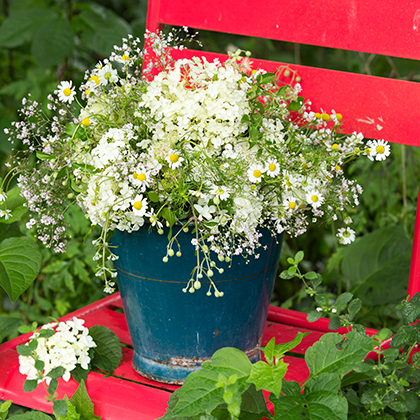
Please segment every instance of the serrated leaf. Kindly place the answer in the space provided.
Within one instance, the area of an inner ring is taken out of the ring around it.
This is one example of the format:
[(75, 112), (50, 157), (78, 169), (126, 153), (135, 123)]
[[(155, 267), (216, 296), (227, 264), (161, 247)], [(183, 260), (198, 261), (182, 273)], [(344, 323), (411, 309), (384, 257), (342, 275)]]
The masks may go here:
[(296, 347), (298, 345), (299, 345), (304, 337), (310, 334), (310, 332), (304, 332), (306, 333), (298, 332), (297, 333), (295, 337), (292, 341), (275, 345), (274, 349), (273, 350), (273, 354), (276, 359), (278, 359), (284, 355), (285, 353), (290, 351)]
[(70, 400), (71, 404), (75, 407), (77, 411), (80, 415), (80, 420), (100, 420), (100, 418), (94, 414), (94, 406), (87, 392), (86, 386), (84, 380), (82, 380), (79, 385), (75, 393)]
[(350, 302), (353, 297), (353, 294), (349, 292), (345, 292), (341, 294), (340, 294), (337, 299), (334, 305), (337, 309), (341, 309), (342, 308)]
[(369, 337), (354, 337), (346, 343), (342, 350), (337, 349), (336, 345), (342, 341), (345, 336), (335, 333), (326, 333), (305, 352), (305, 359), (307, 364), (312, 378), (324, 373), (337, 373), (342, 377), (353, 369), (354, 365), (364, 360), (368, 352), (373, 349), (372, 339)]
[(66, 402), (67, 406), (67, 412), (65, 416), (60, 415), (54, 412), (56, 420), (77, 420), (81, 419), (81, 415), (77, 412), (76, 407), (75, 407), (71, 404), (69, 400), (63, 400)]
[(42, 412), (38, 411), (29, 411), (23, 414), (15, 415), (14, 416), (9, 419), (11, 420), (51, 420), (50, 416)]
[(280, 273), (280, 278), (288, 280), (295, 277), (295, 275), (290, 275), (287, 270), (285, 270)]
[(394, 348), (400, 348), (406, 345), (410, 345), (416, 342), (420, 342), (420, 334), (417, 326), (411, 325), (402, 325), (392, 339), (389, 345)]
[(182, 387), (177, 390), (176, 400), (175, 404), (171, 406), (171, 416), (176, 417), (187, 417), (196, 416), (200, 414), (211, 414), (216, 407), (223, 402), (224, 389), (217, 386), (220, 374), (230, 377), (232, 375), (237, 375), (238, 392), (243, 392), (250, 386), (246, 381), (251, 371), (252, 364), (244, 353), (237, 349), (233, 348), (224, 348), (214, 353), (211, 361), (203, 363), (201, 370), (189, 374)]
[(19, 355), (24, 356), (30, 356), (32, 355), (32, 351), (29, 346), (25, 345), (18, 345), (16, 348), (17, 351)]
[(84, 369), (79, 365), (77, 365), (76, 368), (71, 371), (71, 375), (74, 380), (79, 383), (83, 380), (84, 381), (86, 382), (90, 369)]
[(362, 301), (358, 298), (356, 298), (351, 301), (348, 306), (348, 312), (351, 317), (354, 317), (360, 310), (362, 306)]
[(39, 359), (38, 358), (35, 362), (35, 369), (37, 369), (37, 370), (42, 372), (44, 369), (45, 364), (44, 361), (43, 361)]
[(282, 386), (282, 381), (287, 371), (288, 364), (283, 361), (284, 360), (279, 360), (276, 365), (270, 365), (264, 362), (260, 361), (253, 364), (250, 375), (247, 381), (254, 384), (257, 390), (262, 389), (267, 391), (272, 392), (277, 395), (280, 394)]
[(261, 349), (263, 351), (265, 358), (269, 364), (272, 364), (273, 362), (273, 355), (275, 344), (275, 338), (273, 337), (267, 344), (266, 346)]
[(342, 326), (340, 318), (341, 317), (335, 316), (330, 320), (329, 327), (327, 327), (331, 330), (335, 330), (339, 329)]
[(58, 386), (58, 380), (54, 378), (55, 379), (51, 379), (51, 380), (48, 387), (48, 394), (53, 396)]
[(305, 273), (304, 277), (309, 280), (313, 280), (317, 278), (318, 276), (318, 274), (313, 271), (311, 271), (306, 273)]
[(344, 275), (350, 283), (352, 294), (362, 299), (364, 305), (370, 306), (383, 305), (388, 303), (402, 300), (406, 294), (406, 285), (408, 281), (412, 244), (402, 226), (392, 226), (367, 234), (355, 242), (342, 249), (342, 270)]
[(306, 318), (308, 322), (314, 322), (321, 318), (322, 316), (322, 312), (320, 311), (311, 311), (307, 316), (307, 318)]
[(67, 414), (68, 409), (66, 400), (55, 400), (53, 403), (53, 410), (55, 415), (58, 416), (66, 416)]
[(311, 393), (306, 388), (302, 395), (299, 385), (295, 382), (285, 383), (281, 392), (286, 394), (276, 398), (271, 395), (270, 400), (274, 403), (275, 409), (274, 420), (295, 420), (299, 419), (314, 420), (347, 420), (347, 414), (348, 408), (347, 401), (342, 395), (326, 390), (317, 390)]
[(0, 46), (7, 48), (13, 48), (19, 46), (28, 41), (31, 40), (34, 34), (39, 27), (46, 22), (51, 22), (57, 18), (57, 14), (51, 10), (39, 8), (32, 8), (28, 9), (16, 9), (12, 11), (10, 15), (3, 23), (0, 28)]
[(310, 393), (317, 391), (322, 391), (324, 390), (336, 393), (338, 393), (341, 384), (341, 380), (340, 376), (336, 373), (325, 373), (311, 378), (306, 382), (305, 386)]
[(122, 357), (121, 345), (118, 336), (108, 328), (98, 325), (89, 329), (89, 333), (97, 346), (94, 349), (94, 358), (92, 362), (98, 368), (111, 374), (120, 364)]
[(12, 400), (7, 400), (9, 401), (6, 401), (1, 404), (0, 405), (0, 413), (6, 413), (12, 404)]
[(40, 67), (47, 67), (61, 63), (72, 51), (74, 44), (74, 34), (70, 25), (67, 19), (63, 17), (59, 17), (40, 26), (34, 36), (32, 45), (31, 52), (35, 60)]
[(0, 243), (0, 284), (7, 293), (13, 302), (29, 287), (40, 271), (41, 263), (41, 254), (36, 244), (30, 238), (24, 237), (10, 238), (6, 239)]

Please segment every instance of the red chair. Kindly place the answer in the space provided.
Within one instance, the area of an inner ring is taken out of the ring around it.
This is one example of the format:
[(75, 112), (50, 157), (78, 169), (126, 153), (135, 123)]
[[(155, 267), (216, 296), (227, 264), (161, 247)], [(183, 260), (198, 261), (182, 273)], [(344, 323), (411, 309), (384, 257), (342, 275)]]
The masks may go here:
[[(332, 0), (312, 1), (295, 0), (258, 2), (251, 0), (215, 0), (211, 3), (198, 0), (149, 0), (147, 29), (154, 32), (163, 25), (176, 26), (256, 37), (420, 60), (420, 9), (412, 2), (404, 0), (395, 7), (395, 3), (388, 0), (379, 3), (373, 0), (355, 0), (338, 3)], [(420, 104), (420, 84), (416, 83), (296, 65), (289, 65), (301, 75), (304, 95), (312, 100), (312, 110), (335, 109), (345, 117), (344, 129), (348, 132), (360, 131), (368, 138), (383, 139), (396, 143), (419, 146), (418, 119)], [(104, 420), (152, 420), (164, 415), (173, 386), (160, 384), (142, 378), (131, 369), (131, 349), (125, 346), (123, 361), (112, 377), (106, 378), (97, 373), (90, 373), (87, 382), (87, 389), (95, 405), (95, 413)], [(52, 413), (51, 404), (46, 402), (42, 388), (27, 394), (23, 392), (24, 377), (18, 373), (16, 346), (26, 340), (28, 336), (22, 336), (0, 346), (0, 400), (12, 399), (15, 403)], [(312, 331), (293, 352), (304, 354), (307, 348), (328, 330), (328, 320), (323, 319), (311, 324), (306, 321), (306, 315), (290, 310), (271, 307), (263, 341), (264, 346), (273, 335), (278, 343), (293, 339), (297, 331)], [(64, 320), (74, 316), (85, 318), (87, 327), (100, 324), (111, 328), (125, 345), (131, 343), (124, 316), (118, 310), (122, 304), (117, 294), (66, 316)], [(420, 290), (420, 216), (417, 212), (408, 294), (412, 296)], [(286, 378), (303, 382), (309, 373), (303, 358), (286, 356), (289, 368)], [(59, 397), (72, 395), (78, 385), (71, 380), (58, 386)], [(224, 55), (186, 50), (177, 53), (177, 57), (190, 57), (197, 54), (224, 59)], [(253, 59), (255, 65), (259, 65), (269, 71), (275, 70), (280, 63)]]

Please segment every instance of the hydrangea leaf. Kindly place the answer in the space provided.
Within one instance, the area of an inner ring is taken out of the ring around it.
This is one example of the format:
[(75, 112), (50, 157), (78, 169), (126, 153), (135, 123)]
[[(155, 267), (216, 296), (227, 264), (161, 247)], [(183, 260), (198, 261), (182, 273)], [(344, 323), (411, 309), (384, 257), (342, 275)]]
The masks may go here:
[(41, 266), (41, 254), (36, 244), (32, 239), (25, 237), (15, 237), (3, 240), (0, 244), (0, 284), (7, 293), (12, 301), (15, 301), (31, 284), (39, 273)]
[(335, 333), (328, 333), (324, 335), (306, 351), (305, 359), (311, 374), (311, 378), (319, 375), (323, 373), (337, 373), (342, 377), (353, 369), (354, 365), (363, 361), (369, 351), (373, 350), (373, 345), (372, 338), (365, 336), (356, 336), (344, 343), (342, 350), (337, 349), (337, 344), (343, 340), (345, 336)]
[(94, 358), (92, 363), (98, 368), (111, 374), (120, 364), (122, 357), (122, 352), (120, 342), (118, 336), (106, 327), (98, 325), (89, 329), (89, 333), (97, 346), (94, 349)]

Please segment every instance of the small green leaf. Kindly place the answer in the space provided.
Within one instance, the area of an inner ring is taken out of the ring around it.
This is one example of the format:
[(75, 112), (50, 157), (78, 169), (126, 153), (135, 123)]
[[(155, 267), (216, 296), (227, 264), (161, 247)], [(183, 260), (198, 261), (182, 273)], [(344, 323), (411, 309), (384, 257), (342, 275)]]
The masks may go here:
[(275, 338), (273, 337), (267, 344), (266, 346), (262, 348), (262, 350), (267, 361), (269, 365), (273, 364), (273, 355), (275, 344)]
[(304, 277), (309, 280), (313, 280), (317, 278), (318, 276), (318, 274), (313, 271), (311, 271), (306, 273), (305, 272)]
[(150, 200), (151, 201), (156, 203), (159, 202), (159, 197), (157, 193), (153, 191), (150, 191), (147, 193)]
[(37, 370), (42, 372), (44, 369), (45, 364), (44, 361), (43, 361), (39, 359), (38, 358), (35, 362), (35, 369), (37, 369)]
[(18, 345), (16, 348), (17, 351), (19, 355), (24, 356), (30, 356), (32, 355), (32, 351), (28, 345)]
[(54, 395), (55, 392), (58, 386), (58, 380), (54, 378), (55, 379), (51, 379), (50, 383), (47, 390), (49, 395)]
[(262, 389), (267, 391), (272, 392), (277, 395), (280, 394), (282, 387), (282, 381), (287, 371), (288, 364), (283, 361), (284, 360), (279, 360), (276, 365), (270, 365), (264, 362), (260, 361), (252, 365), (251, 373), (247, 381), (255, 385), (257, 390)]
[(340, 317), (336, 316), (335, 316), (330, 320), (329, 327), (327, 327), (331, 330), (335, 330), (340, 328), (342, 325), (340, 319)]
[(292, 276), (296, 273), (297, 269), (295, 266), (290, 266), (292, 267), (289, 267), (287, 271), (290, 276)]
[(55, 331), (56, 330), (50, 329), (42, 329), (40, 330), (39, 331), (39, 337), (44, 338), (48, 338), (54, 335)]
[(362, 303), (360, 299), (358, 298), (356, 298), (351, 301), (348, 306), (348, 311), (350, 315), (350, 316), (354, 317), (360, 310), (362, 306)]
[(12, 404), (12, 400), (10, 400), (3, 402), (0, 406), (0, 413), (7, 413), (8, 410)]
[(23, 385), (24, 391), (26, 392), (30, 392), (36, 389), (38, 384), (38, 382), (35, 378), (35, 380), (26, 380)]
[(302, 251), (298, 251), (295, 256), (295, 262), (296, 266), (298, 264), (303, 260), (304, 256), (304, 252)]
[(290, 275), (288, 271), (289, 270), (285, 270), (280, 273), (280, 278), (288, 280), (294, 278), (295, 276), (294, 274)]
[(55, 159), (55, 156), (39, 151), (36, 151), (36, 155), (38, 159), (45, 160), (43, 159), (51, 160)]
[(273, 354), (276, 359), (278, 359), (284, 355), (285, 353), (290, 351), (296, 347), (298, 345), (299, 345), (304, 337), (310, 334), (310, 332), (304, 332), (306, 333), (298, 332), (297, 333), (295, 337), (292, 341), (284, 343), (277, 344), (273, 350)]
[(289, 264), (294, 264), (295, 262), (293, 258), (289, 257), (288, 256), (287, 261)]
[(353, 297), (353, 294), (349, 292), (345, 292), (341, 294), (340, 294), (337, 299), (334, 305), (339, 310), (343, 308), (350, 302)]
[(65, 368), (61, 366), (59, 366), (55, 368), (48, 372), (47, 376), (53, 379), (57, 379), (63, 377), (63, 376), (65, 372)]
[(318, 320), (318, 319), (322, 317), (322, 312), (320, 311), (311, 311), (307, 316), (307, 318), (306, 318), (308, 322), (314, 322)]

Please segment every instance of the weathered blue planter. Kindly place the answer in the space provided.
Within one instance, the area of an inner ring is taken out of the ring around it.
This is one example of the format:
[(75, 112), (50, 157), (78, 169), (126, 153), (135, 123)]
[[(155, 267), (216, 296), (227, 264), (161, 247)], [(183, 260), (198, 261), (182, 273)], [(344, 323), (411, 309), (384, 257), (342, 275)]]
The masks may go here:
[(114, 251), (120, 258), (114, 263), (119, 274), (117, 278), (127, 321), (134, 348), (133, 366), (136, 371), (149, 378), (168, 383), (182, 383), (189, 373), (200, 368), (202, 362), (210, 359), (214, 352), (223, 347), (235, 347), (245, 352), (252, 361), (259, 361), (259, 351), (279, 259), (282, 237), (273, 238), (267, 229), (262, 231), (261, 243), (268, 246), (265, 251), (261, 249), (259, 259), (250, 258), (249, 263), (241, 256), (234, 257), (231, 268), (227, 263), (218, 263), (218, 267), (224, 267), (224, 273), (220, 274), (215, 270), (214, 280), (219, 290), (225, 292), (223, 297), (206, 296), (209, 284), (203, 281), (201, 289), (192, 294), (182, 292), (197, 261), (190, 241), (195, 235), (182, 232), (178, 237), (182, 252), (182, 257), (172, 256), (166, 264), (161, 261), (166, 254), (167, 232), (161, 236), (154, 230), (149, 232), (149, 226), (145, 226), (138, 231), (131, 233), (116, 231), (111, 244), (119, 246)]

